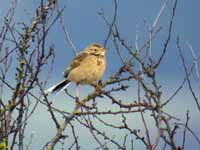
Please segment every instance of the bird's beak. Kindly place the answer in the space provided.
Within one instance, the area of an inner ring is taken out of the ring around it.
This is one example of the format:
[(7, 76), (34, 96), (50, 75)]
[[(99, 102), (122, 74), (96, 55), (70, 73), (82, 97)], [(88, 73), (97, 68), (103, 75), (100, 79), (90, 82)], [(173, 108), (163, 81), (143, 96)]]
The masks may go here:
[(104, 54), (105, 56), (105, 53), (107, 49), (105, 48), (104, 47), (102, 52), (101, 50), (103, 56)]

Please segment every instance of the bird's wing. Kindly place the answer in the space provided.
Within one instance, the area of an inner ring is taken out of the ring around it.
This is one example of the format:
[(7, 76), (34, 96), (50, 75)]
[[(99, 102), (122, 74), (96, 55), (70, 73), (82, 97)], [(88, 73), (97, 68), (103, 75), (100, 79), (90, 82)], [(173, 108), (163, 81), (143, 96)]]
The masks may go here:
[(81, 65), (79, 64), (81, 64), (84, 59), (85, 61), (85, 58), (89, 56), (89, 54), (84, 52), (83, 52), (79, 54), (72, 60), (72, 62), (69, 67), (67, 67), (64, 71), (64, 77), (67, 77), (70, 71), (75, 68), (79, 66)]

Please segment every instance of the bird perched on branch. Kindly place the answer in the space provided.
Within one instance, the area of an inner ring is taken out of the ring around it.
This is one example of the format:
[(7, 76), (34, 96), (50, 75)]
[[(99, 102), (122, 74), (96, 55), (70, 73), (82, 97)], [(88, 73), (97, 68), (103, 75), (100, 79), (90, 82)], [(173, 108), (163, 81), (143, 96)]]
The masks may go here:
[(104, 73), (106, 67), (106, 63), (105, 54), (106, 50), (102, 45), (94, 43), (88, 46), (80, 53), (74, 58), (69, 66), (69, 67), (64, 70), (64, 75), (65, 79), (53, 86), (46, 90), (46, 94), (59, 92), (60, 91), (64, 91), (62, 90), (66, 89), (70, 82), (75, 82), (76, 84), (76, 95), (78, 95), (78, 85), (81, 84), (92, 84), (96, 81), (102, 80), (101, 79)]

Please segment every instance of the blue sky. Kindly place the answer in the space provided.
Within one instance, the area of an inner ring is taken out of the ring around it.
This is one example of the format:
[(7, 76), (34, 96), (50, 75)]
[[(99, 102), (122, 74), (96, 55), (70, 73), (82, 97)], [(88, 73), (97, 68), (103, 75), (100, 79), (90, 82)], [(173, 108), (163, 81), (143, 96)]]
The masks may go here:
[[(200, 19), (199, 21), (200, 8), (199, 10), (200, 1), (196, 0), (191, 1), (187, 0), (178, 0), (178, 3), (174, 22), (172, 38), (169, 45), (167, 53), (161, 65), (157, 70), (158, 74), (157, 77), (159, 82), (162, 86), (163, 92), (163, 99), (166, 99), (180, 84), (184, 76), (183, 70), (176, 46), (176, 39), (179, 35), (183, 47), (184, 55), (187, 56), (187, 60), (188, 64), (191, 64), (191, 55), (184, 41), (188, 41), (197, 53), (199, 51)], [(113, 1), (103, 0), (62, 0), (60, 3), (60, 8), (66, 7), (63, 14), (65, 27), (68, 31), (73, 42), (77, 49), (80, 50), (90, 43), (96, 42), (103, 43), (106, 37), (108, 29), (102, 18), (97, 14), (102, 8), (109, 19), (112, 19), (113, 13)], [(128, 44), (135, 48), (135, 44), (136, 30), (139, 37), (139, 46), (142, 46), (148, 37), (147, 32), (150, 25), (152, 25), (159, 11), (163, 1), (159, 0), (150, 1), (148, 0), (118, 0), (118, 5), (117, 24), (122, 37), (126, 40)], [(63, 33), (58, 21), (49, 33), (48, 42), (49, 46), (52, 42), (55, 45), (56, 55), (53, 71), (48, 86), (54, 84), (63, 78), (62, 73), (65, 68), (70, 62), (73, 56), (73, 53), (69, 45), (65, 42)], [(46, 107), (40, 105), (30, 121), (30, 125), (26, 131), (28, 138), (32, 131), (36, 132), (33, 143), (39, 143), (30, 147), (37, 150), (55, 134), (55, 130), (51, 125), (52, 123)], [(169, 104), (166, 108), (169, 112), (172, 112), (183, 119), (188, 108), (190, 109), (191, 116), (191, 120), (190, 124), (200, 136), (199, 119), (200, 115), (188, 90), (186, 85), (181, 93), (178, 94), (173, 102)], [(159, 24), (163, 29), (152, 43), (152, 54), (158, 57), (167, 36), (166, 35), (168, 28), (172, 5), (173, 3), (169, 1), (161, 18)], [(22, 20), (29, 22), (31, 16), (33, 16), (36, 8), (40, 2), (40, 0), (21, 0), (16, 10), (15, 22)], [(108, 44), (107, 61), (108, 66), (103, 80), (106, 80), (110, 75), (116, 71), (120, 64), (119, 58), (111, 40)], [(52, 95), (51, 98), (53, 100), (54, 105), (62, 109), (71, 109), (72, 102), (66, 101), (68, 100), (63, 93), (56, 95)], [(9, 6), (10, 1), (1, 2), (0, 11), (0, 19), (2, 20), (5, 13)], [(135, 86), (131, 87), (126, 93), (121, 93), (120, 97), (127, 100), (129, 97), (133, 98)], [(91, 149), (91, 141), (88, 141), (83, 138), (81, 139), (85, 146), (84, 149)], [(92, 91), (89, 86), (80, 88), (82, 96), (86, 95), (88, 91)], [(131, 123), (136, 126), (140, 126), (140, 123), (134, 124), (136, 122), (142, 122), (136, 114)], [(199, 148), (195, 142), (190, 144), (189, 142), (185, 144), (188, 149), (191, 145), (194, 145), (194, 150)], [(100, 102), (101, 108), (106, 108), (106, 100)], [(80, 127), (80, 135), (84, 135), (85, 133), (84, 129)], [(104, 129), (114, 135), (113, 130)], [(136, 148), (141, 149), (140, 144), (136, 143)], [(74, 85), (70, 86), (70, 90), (73, 91)], [(45, 78), (45, 74), (43, 74), (41, 78)], [(28, 16), (26, 12), (30, 13), (30, 16)], [(0, 27), (3, 25), (1, 20)], [(149, 126), (151, 127), (151, 122), (149, 122)], [(127, 55), (123, 54), (126, 59)], [(116, 118), (116, 122), (120, 119)], [(40, 117), (38, 118), (39, 113)]]

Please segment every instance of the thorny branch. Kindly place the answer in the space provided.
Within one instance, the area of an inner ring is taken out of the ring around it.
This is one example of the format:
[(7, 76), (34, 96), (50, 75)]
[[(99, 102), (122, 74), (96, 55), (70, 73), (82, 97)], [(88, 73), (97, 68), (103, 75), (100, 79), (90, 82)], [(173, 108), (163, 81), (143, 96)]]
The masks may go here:
[[(139, 143), (148, 150), (156, 150), (163, 145), (163, 149), (181, 150), (185, 149), (188, 138), (186, 134), (191, 134), (195, 141), (200, 145), (200, 138), (190, 126), (190, 120), (189, 111), (186, 115), (186, 121), (182, 123), (180, 119), (167, 110), (167, 106), (184, 87), (186, 81), (196, 103), (198, 110), (200, 110), (197, 94), (194, 89), (191, 74), (195, 68), (197, 78), (199, 78), (198, 62), (199, 56), (195, 55), (193, 50), (189, 44), (187, 44), (193, 56), (193, 63), (189, 70), (178, 38), (176, 43), (185, 73), (185, 77), (178, 88), (177, 88), (166, 101), (163, 97), (164, 91), (157, 77), (158, 75), (157, 69), (163, 60), (170, 42), (173, 33), (172, 29), (177, 8), (177, 0), (173, 0), (173, 6), (166, 39), (163, 44), (161, 54), (156, 62), (151, 55), (147, 56), (150, 52), (151, 44), (157, 41), (157, 33), (161, 32), (162, 27), (157, 26), (164, 11), (167, 7), (168, 0), (164, 0), (162, 5), (154, 21), (151, 29), (147, 35), (149, 39), (139, 47), (136, 40), (136, 49), (128, 44), (126, 39), (121, 33), (116, 22), (119, 12), (119, 1), (113, 0), (114, 8), (113, 17), (110, 21), (103, 11), (99, 13), (105, 23), (108, 30), (104, 44), (107, 48), (112, 41), (121, 62), (115, 72), (109, 76), (106, 80), (101, 82), (101, 91), (94, 90), (90, 92), (84, 97), (80, 98), (81, 103), (77, 103), (73, 93), (66, 90), (66, 99), (74, 102), (73, 111), (63, 110), (53, 105), (55, 100), (45, 94), (44, 90), (49, 79), (53, 66), (56, 50), (53, 44), (48, 46), (47, 38), (50, 30), (54, 27), (55, 23), (59, 21), (67, 43), (71, 46), (72, 50), (76, 55), (76, 49), (68, 32), (64, 24), (64, 7), (60, 11), (58, 0), (41, 0), (33, 18), (30, 24), (20, 23), (24, 26), (20, 31), (18, 26), (13, 22), (14, 16), (18, 1), (14, 0), (5, 18), (4, 23), (0, 33), (0, 130), (0, 150), (17, 149), (22, 150), (25, 148), (29, 150), (34, 143), (34, 137), (31, 133), (30, 141), (25, 144), (26, 131), (27, 125), (35, 112), (39, 105), (44, 105), (55, 127), (55, 135), (50, 137), (49, 141), (45, 141), (42, 149), (48, 150), (59, 149), (60, 144), (62, 149), (83, 149), (85, 145), (80, 139), (83, 138), (78, 129), (82, 127), (95, 143), (96, 149), (103, 149), (105, 150), (114, 148), (123, 150), (130, 149), (134, 149), (135, 143)], [(181, 146), (177, 143), (176, 136), (181, 137), (182, 141)], [(44, 79), (40, 75), (46, 73), (46, 69), (48, 74), (48, 78)], [(129, 93), (129, 90), (131, 94), (124, 97), (121, 95)], [(106, 102), (106, 107), (100, 104)], [(125, 52), (128, 56), (120, 55)], [(108, 130), (116, 134), (109, 134)], [(11, 72), (12, 68), (17, 69)], [(8, 79), (12, 77), (12, 81)], [(7, 89), (8, 93), (4, 93)]]

